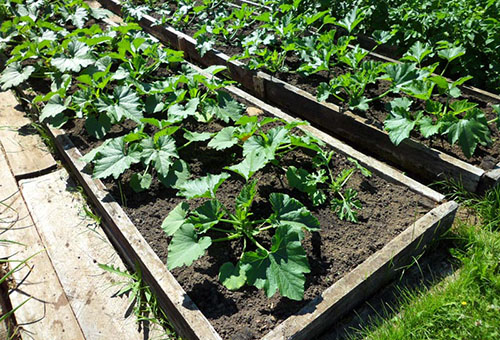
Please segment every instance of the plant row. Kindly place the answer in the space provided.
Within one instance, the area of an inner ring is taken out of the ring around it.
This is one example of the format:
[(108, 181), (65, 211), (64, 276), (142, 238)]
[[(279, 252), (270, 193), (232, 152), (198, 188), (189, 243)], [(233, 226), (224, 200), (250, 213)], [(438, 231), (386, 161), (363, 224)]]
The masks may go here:
[[(272, 1), (264, 3), (267, 7), (244, 4), (237, 6), (233, 4), (210, 0), (202, 1), (183, 0), (167, 2), (150, 2), (159, 24), (167, 23), (194, 36), (197, 40), (199, 53), (203, 56), (210, 48), (221, 48), (229, 53), (233, 59), (243, 60), (250, 69), (263, 69), (279, 77), (294, 75), (310, 85), (317, 81), (314, 92), (319, 101), (331, 100), (361, 114), (375, 106), (386, 106), (387, 116), (383, 124), (395, 145), (414, 134), (426, 139), (446, 138), (451, 145), (458, 143), (467, 159), (473, 155), (478, 145), (488, 146), (492, 144), (493, 125), (500, 126), (500, 106), (492, 105), (492, 112), (487, 115), (476, 103), (462, 97), (459, 87), (474, 77), (464, 74), (455, 81), (448, 81), (444, 76), (448, 70), (465, 57), (469, 51), (454, 41), (439, 41), (432, 45), (426, 42), (415, 41), (398, 62), (381, 62), (369, 57), (369, 51), (356, 44), (356, 34), (367, 18), (367, 7), (356, 7), (346, 13), (345, 17), (335, 18), (329, 10), (325, 10), (311, 2), (297, 1)], [(146, 5), (138, 6), (138, 1), (124, 2), (125, 12), (138, 19), (152, 9)], [(377, 46), (389, 42), (397, 31), (375, 30), (371, 34)]]
[[(9, 55), (0, 79), (2, 89), (31, 86), (36, 91), (32, 104), (41, 109), (39, 119), (58, 128), (75, 120), (83, 121), (87, 133), (98, 145), (84, 156), (83, 160), (93, 165), (93, 178), (113, 178), (120, 186), (125, 174), (129, 174), (131, 188), (137, 192), (146, 191), (155, 180), (185, 199), (165, 219), (161, 227), (171, 238), (167, 261), (168, 269), (189, 265), (202, 256), (211, 245), (221, 242), (237, 241), (242, 243), (241, 256), (236, 264), (227, 261), (220, 269), (219, 279), (228, 289), (237, 289), (246, 284), (262, 289), (271, 297), (276, 291), (290, 299), (301, 300), (304, 294), (305, 274), (311, 270), (302, 243), (304, 232), (319, 231), (319, 223), (307, 207), (328, 206), (341, 219), (357, 223), (357, 214), (361, 206), (355, 190), (349, 188), (349, 181), (355, 172), (370, 176), (370, 172), (354, 160), (350, 160), (353, 167), (334, 172), (333, 155), (318, 139), (296, 129), (302, 122), (288, 123), (276, 118), (244, 115), (245, 107), (222, 90), (226, 84), (213, 76), (224, 67), (211, 67), (200, 73), (183, 61), (182, 53), (166, 48), (145, 33), (134, 23), (112, 27), (102, 24), (110, 12), (91, 8), (83, 1), (31, 1), (11, 0), (0, 5), (3, 22), (0, 31), (0, 52)], [(252, 206), (259, 194), (258, 181), (254, 174), (267, 171), (272, 166), (283, 172), (291, 191), (309, 199), (305, 204), (285, 193), (273, 192), (267, 197), (273, 213), (263, 218), (255, 218)], [(190, 159), (183, 159), (183, 149), (193, 145), (224, 153), (233, 152), (239, 156), (223, 166), (224, 172), (194, 177), (189, 167)], [(217, 190), (230, 176), (243, 183), (242, 189), (230, 205), (225, 204), (217, 197)], [(284, 167), (281, 161), (284, 155), (302, 149), (310, 156), (299, 166)], [(261, 242), (265, 236), (271, 237), (271, 241)]]

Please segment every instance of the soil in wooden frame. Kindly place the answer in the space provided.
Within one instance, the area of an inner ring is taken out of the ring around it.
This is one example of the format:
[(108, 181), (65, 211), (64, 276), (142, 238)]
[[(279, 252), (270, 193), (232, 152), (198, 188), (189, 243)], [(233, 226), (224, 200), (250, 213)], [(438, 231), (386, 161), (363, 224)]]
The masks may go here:
[[(492, 138), (492, 144), (485, 146), (479, 144), (471, 158), (466, 157), (458, 144), (451, 145), (445, 137), (437, 135), (425, 139), (420, 133), (413, 132), (410, 137), (429, 147), (436, 149), (487, 171), (493, 169), (500, 161), (500, 131), (496, 125), (490, 123), (490, 130)], [(317, 88), (322, 81), (328, 83), (332, 78), (350, 71), (348, 67), (338, 66), (333, 67), (329, 72), (323, 71), (307, 76), (293, 72), (302, 64), (298, 57), (290, 52), (286, 60), (286, 65), (291, 72), (270, 73), (264, 69), (268, 73), (277, 78), (316, 96)], [(384, 131), (384, 122), (389, 113), (387, 106), (393, 99), (403, 96), (413, 100), (414, 104), (412, 108), (414, 112), (425, 109), (425, 102), (401, 93), (400, 95), (390, 94), (370, 104), (370, 109), (366, 111), (354, 110), (353, 112), (368, 119), (366, 122)], [(490, 103), (478, 97), (463, 93), (461, 97), (450, 101), (466, 99), (478, 104), (478, 108), (485, 112), (487, 121), (497, 117)], [(229, 45), (218, 36), (217, 40), (216, 49), (230, 56), (242, 55), (243, 51), (242, 47), (237, 45)], [(368, 85), (365, 92), (366, 98), (374, 98), (385, 92), (389, 87), (389, 81), (379, 81), (375, 84)], [(254, 23), (241, 30), (241, 35), (246, 36), (250, 34), (262, 24)], [(198, 31), (194, 24), (189, 26), (176, 28), (189, 35), (192, 36)], [(331, 95), (328, 101), (340, 106), (342, 111), (350, 110), (346, 102), (341, 102)], [(161, 0), (157, 4), (168, 3), (172, 10), (176, 9), (175, 4)], [(436, 99), (444, 104), (447, 98), (441, 97)], [(150, 13), (154, 18), (161, 19), (156, 13)], [(368, 56), (364, 60), (377, 60)], [(346, 93), (340, 93), (342, 97), (347, 98)], [(209, 20), (213, 17), (209, 14)], [(364, 150), (369, 152), (368, 147)], [(192, 19), (197, 22), (196, 18)]]
[[(183, 288), (213, 325), (223, 339), (257, 339), (273, 329), (279, 323), (298, 311), (327, 288), (361, 263), (435, 206), (434, 202), (410, 191), (407, 187), (393, 184), (375, 175), (367, 178), (357, 173), (348, 185), (358, 191), (363, 208), (359, 213), (359, 223), (341, 221), (331, 210), (328, 205), (313, 207), (305, 195), (288, 187), (283, 169), (270, 165), (254, 175), (254, 179), (258, 179), (258, 196), (252, 208), (255, 218), (267, 218), (271, 212), (267, 199), (272, 192), (286, 193), (304, 203), (320, 221), (321, 232), (307, 233), (303, 243), (312, 272), (307, 277), (304, 301), (293, 301), (276, 295), (268, 299), (263, 292), (253, 287), (245, 287), (237, 291), (228, 291), (218, 280), (218, 270), (223, 263), (229, 261), (236, 263), (242, 247), (242, 242), (220, 243), (210, 248), (207, 254), (189, 267), (176, 268), (172, 272)], [(132, 191), (127, 184), (122, 186), (126, 202), (122, 206), (138, 229), (162, 260), (166, 262), (169, 239), (160, 227), (163, 220), (173, 208), (183, 200), (174, 190), (165, 188), (156, 178), (150, 190), (139, 194)], [(208, 173), (220, 173), (225, 165), (238, 163), (242, 159), (240, 147), (235, 147), (225, 152), (216, 151), (198, 143), (182, 150), (181, 157), (188, 162), (193, 176), (202, 176)], [(82, 121), (75, 120), (69, 123), (65, 128), (81, 151), (86, 152), (99, 143), (86, 134)], [(245, 182), (238, 175), (233, 175), (218, 189), (217, 196), (227, 207), (232, 208), (234, 200)], [(281, 165), (286, 168), (291, 165), (307, 167), (311, 156), (301, 151), (295, 151), (283, 157)], [(188, 128), (198, 131), (216, 131), (223, 127), (216, 123), (201, 125), (194, 122), (188, 123)], [(352, 165), (346, 157), (336, 154), (334, 160), (336, 173)], [(114, 198), (120, 201), (120, 193), (116, 181), (104, 181)], [(130, 129), (132, 125), (113, 128), (112, 134), (119, 135)], [(260, 240), (265, 246), (269, 246), (271, 234), (263, 236)], [(189, 200), (191, 207), (199, 206), (204, 199)], [(122, 180), (125, 184), (132, 175), (131, 170), (124, 175)]]

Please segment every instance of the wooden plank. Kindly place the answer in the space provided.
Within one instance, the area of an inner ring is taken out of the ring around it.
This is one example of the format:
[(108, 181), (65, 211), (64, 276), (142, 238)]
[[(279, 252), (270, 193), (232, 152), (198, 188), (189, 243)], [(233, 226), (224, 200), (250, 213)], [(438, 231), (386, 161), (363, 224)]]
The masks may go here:
[(31, 299), (14, 313), (23, 339), (39, 340), (50, 339), (85, 340), (83, 334), (70, 306), (42, 242), (33, 222), (13, 176), (9, 169), (6, 158), (0, 149), (0, 200), (2, 204), (0, 208), (0, 222), (3, 229), (0, 238), (16, 242), (20, 244), (6, 243), (0, 244), (0, 258), (8, 258), (18, 260), (24, 260), (35, 254), (21, 269), (12, 275), (16, 285), (10, 292), (9, 296), (13, 307), (19, 306), (29, 298)]
[(15, 96), (10, 90), (5, 92), (0, 92), (0, 141), (4, 148), (11, 169), (17, 179), (29, 177), (34, 175), (48, 172), (56, 167), (56, 162), (50, 153), (37, 132), (31, 126), (31, 121), (24, 112), (18, 109), (19, 105)]
[(262, 340), (304, 340), (314, 338), (330, 327), (333, 323), (362, 302), (393, 278), (397, 273), (396, 269), (408, 264), (415, 254), (419, 254), (433, 238), (447, 228), (451, 226), (458, 206), (456, 202), (447, 202), (428, 213), (414, 224), (403, 232), (349, 273), (330, 287), (295, 315), (290, 317), (265, 336)]
[(489, 189), (494, 187), (498, 185), (500, 185), (500, 163), (498, 163), (495, 167), (495, 168), (485, 173), (481, 180), (479, 184), (478, 193), (483, 194)]
[(79, 160), (82, 156), (62, 130), (50, 129), (58, 149), (67, 164), (97, 209), (105, 222), (103, 227), (108, 237), (113, 243), (129, 266), (139, 265), (144, 278), (157, 297), (161, 307), (166, 313), (178, 333), (186, 339), (207, 340), (220, 340), (221, 338), (168, 270), (165, 265), (154, 252), (120, 206), (107, 191), (103, 183), (99, 180), (95, 180), (84, 170), (86, 164)]
[(76, 193), (77, 189), (64, 168), (60, 170), (37, 178), (20, 181), (20, 187), (34, 222), (46, 247), (50, 258), (86, 339), (144, 339), (139, 329), (134, 315), (127, 315), (130, 302), (127, 296), (113, 296), (119, 288), (112, 288), (112, 283), (118, 279), (114, 274), (105, 271), (98, 267), (99, 262), (125, 268), (115, 250), (107, 240), (103, 232), (93, 220), (85, 216), (82, 209), (86, 202)]

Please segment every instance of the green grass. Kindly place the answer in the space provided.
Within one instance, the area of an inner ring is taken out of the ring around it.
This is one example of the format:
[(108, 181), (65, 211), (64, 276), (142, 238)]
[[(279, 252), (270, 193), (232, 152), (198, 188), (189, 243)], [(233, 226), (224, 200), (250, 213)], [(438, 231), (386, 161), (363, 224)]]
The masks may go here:
[(420, 339), (445, 340), (461, 339), (476, 340), (500, 339), (500, 187), (487, 193), (483, 198), (473, 197), (463, 197), (462, 201), (481, 221), (480, 225), (473, 225), (458, 221), (450, 234), (455, 240), (455, 248), (450, 250), (460, 264), (454, 275), (428, 288), (417, 290), (406, 290), (400, 295), (398, 313), (387, 313), (376, 320), (370, 325), (351, 334), (351, 339), (396, 340)]

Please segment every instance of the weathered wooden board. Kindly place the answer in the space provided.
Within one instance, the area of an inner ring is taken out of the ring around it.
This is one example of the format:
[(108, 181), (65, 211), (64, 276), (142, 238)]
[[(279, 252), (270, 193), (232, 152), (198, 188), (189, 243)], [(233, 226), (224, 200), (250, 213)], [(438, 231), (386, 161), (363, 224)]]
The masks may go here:
[[(343, 113), (337, 105), (318, 102), (314, 96), (293, 86), (262, 72), (255, 72), (248, 69), (239, 61), (230, 60), (230, 57), (215, 50), (208, 50), (202, 59), (196, 48), (196, 40), (191, 37), (168, 26), (157, 25), (155, 19), (150, 16), (146, 15), (139, 21), (144, 30), (166, 43), (177, 49), (184, 51), (186, 57), (204, 66), (219, 65), (224, 65), (228, 67), (228, 76), (239, 83), (248, 91), (271, 103), (285, 108), (292, 113), (315, 124), (319, 127), (352, 144), (363, 152), (374, 155), (394, 164), (411, 174), (423, 180), (432, 181), (439, 179), (453, 179), (461, 182), (467, 190), (477, 192), (491, 185), (491, 180), (485, 171), (480, 168), (467, 163), (436, 149), (430, 148), (410, 139), (405, 140), (398, 146), (394, 146), (390, 141), (387, 132), (372, 125), (365, 119), (347, 111)], [(120, 0), (98, 0), (103, 6), (120, 15), (121, 9)], [(476, 96), (495, 102), (499, 97), (481, 90), (477, 89)], [(476, 89), (463, 89), (472, 93)]]
[(25, 178), (31, 175), (45, 173), (56, 167), (56, 162), (46, 147), (39, 135), (31, 126), (31, 121), (24, 112), (19, 109), (19, 104), (12, 91), (0, 92), (0, 142), (3, 146), (10, 166), (16, 178)]
[(97, 224), (83, 213), (84, 200), (79, 195), (66, 170), (60, 170), (37, 178), (20, 181), (20, 187), (34, 222), (47, 249), (47, 253), (51, 260), (75, 315), (87, 340), (94, 339), (144, 339), (143, 335), (138, 329), (134, 315), (127, 315), (130, 302), (127, 296), (113, 296), (121, 288), (112, 286), (113, 282), (120, 280), (116, 276), (101, 269), (97, 264), (102, 263), (124, 268), (123, 264), (117, 253)]
[[(42, 242), (19, 190), (15, 179), (8, 166), (7, 161), (0, 146), (0, 203), (0, 224), (2, 229), (0, 239), (14, 241), (20, 244), (8, 243), (0, 243), (0, 258), (18, 260), (24, 260), (34, 255), (21, 269), (12, 274), (16, 284), (9, 295), (13, 307), (19, 306), (28, 299), (31, 299), (15, 312), (16, 321), (20, 328), (20, 333), (23, 339), (45, 340), (50, 339), (85, 340), (83, 334), (70, 306)], [(18, 263), (11, 263), (11, 269)]]

